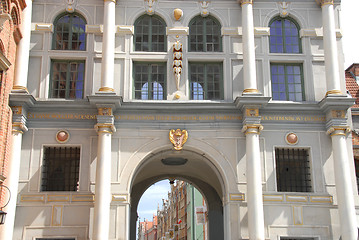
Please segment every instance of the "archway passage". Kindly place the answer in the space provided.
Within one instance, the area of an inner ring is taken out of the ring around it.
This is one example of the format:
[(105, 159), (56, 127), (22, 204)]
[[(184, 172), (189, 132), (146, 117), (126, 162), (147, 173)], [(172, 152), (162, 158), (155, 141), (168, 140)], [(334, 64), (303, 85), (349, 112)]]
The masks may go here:
[(130, 240), (136, 240), (136, 232), (137, 210), (138, 204), (141, 197), (148, 187), (159, 180), (168, 179), (181, 179), (195, 186), (202, 194), (206, 199), (208, 215), (208, 239), (224, 240), (224, 224), (223, 203), (222, 201), (225, 191), (223, 182), (218, 170), (208, 159), (203, 156), (191, 151), (185, 151), (177, 152), (170, 150), (154, 154), (143, 162), (137, 169), (132, 182), (131, 193)]

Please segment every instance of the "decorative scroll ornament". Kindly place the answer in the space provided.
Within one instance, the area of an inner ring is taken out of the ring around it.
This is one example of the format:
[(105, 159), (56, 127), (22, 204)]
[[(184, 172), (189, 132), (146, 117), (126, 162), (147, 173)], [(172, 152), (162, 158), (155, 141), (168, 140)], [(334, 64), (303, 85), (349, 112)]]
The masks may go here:
[(174, 146), (174, 149), (177, 150), (181, 150), (183, 147), (188, 138), (188, 133), (186, 130), (182, 130), (182, 131), (179, 129), (176, 130), (172, 129), (169, 133), (169, 138), (171, 142)]
[(145, 6), (146, 11), (148, 15), (153, 15), (155, 12), (155, 7), (157, 0), (144, 0)]
[(179, 90), (180, 79), (182, 71), (182, 45), (178, 40), (174, 43), (173, 47), (174, 57), (173, 66), (173, 70), (175, 77), (175, 81), (177, 90)]
[(210, 3), (209, 1), (199, 1), (201, 10), (201, 16), (203, 17), (207, 17), (209, 14), (208, 7)]
[(280, 17), (284, 18), (289, 16), (290, 4), (291, 3), (285, 2), (278, 2), (277, 4), (279, 11)]
[(67, 12), (72, 13), (75, 11), (75, 8), (77, 4), (77, 0), (66, 0), (67, 5), (66, 10)]

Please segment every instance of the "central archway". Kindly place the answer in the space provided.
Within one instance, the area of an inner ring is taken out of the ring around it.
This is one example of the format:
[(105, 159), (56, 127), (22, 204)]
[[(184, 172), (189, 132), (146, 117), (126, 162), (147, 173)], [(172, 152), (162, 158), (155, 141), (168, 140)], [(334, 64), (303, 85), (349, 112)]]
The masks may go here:
[(226, 191), (223, 179), (219, 171), (210, 160), (204, 156), (193, 151), (183, 150), (181, 152), (170, 150), (164, 150), (153, 154), (143, 161), (136, 169), (131, 186), (131, 204), (130, 227), (130, 240), (136, 240), (136, 232), (137, 210), (138, 204), (141, 197), (148, 187), (154, 183), (164, 179), (174, 178), (183, 180), (192, 184), (202, 193), (208, 205), (208, 222), (209, 232), (208, 230), (209, 239), (224, 240), (224, 215), (223, 204), (224, 194)]

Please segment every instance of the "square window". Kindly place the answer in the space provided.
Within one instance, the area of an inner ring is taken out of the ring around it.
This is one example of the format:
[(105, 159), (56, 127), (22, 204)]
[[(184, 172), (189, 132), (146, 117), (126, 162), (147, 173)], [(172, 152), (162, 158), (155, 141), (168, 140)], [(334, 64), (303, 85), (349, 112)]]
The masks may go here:
[(272, 100), (296, 101), (304, 101), (304, 90), (303, 83), (302, 64), (281, 64), (273, 63), (270, 68), (271, 70), (272, 94)]
[(309, 155), (307, 149), (287, 148), (276, 148), (275, 151), (276, 169), (277, 187), (277, 191), (282, 192), (310, 192), (312, 191)]
[(166, 63), (144, 63), (134, 62), (133, 64), (134, 74), (133, 72), (134, 84), (134, 98), (144, 100), (164, 100), (167, 93), (166, 90), (166, 80), (165, 82), (166, 76), (165, 77), (166, 70)]
[(190, 88), (190, 96), (192, 100), (219, 100), (223, 99), (223, 76), (222, 63), (189, 63), (190, 75), (189, 74)]
[(78, 187), (79, 175), (80, 151), (80, 147), (44, 147), (44, 152), (42, 170), (42, 176), (41, 191), (77, 191)]
[(51, 98), (79, 99), (83, 98), (84, 81), (85, 67), (85, 61), (66, 61), (52, 60), (51, 65), (50, 85), (49, 96)]

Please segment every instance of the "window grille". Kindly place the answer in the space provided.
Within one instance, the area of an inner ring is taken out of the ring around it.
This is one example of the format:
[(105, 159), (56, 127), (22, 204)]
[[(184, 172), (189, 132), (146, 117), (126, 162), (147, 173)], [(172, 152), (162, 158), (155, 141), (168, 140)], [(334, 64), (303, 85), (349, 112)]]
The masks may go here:
[(222, 51), (221, 24), (214, 18), (209, 16), (207, 17), (198, 16), (191, 20), (189, 27), (189, 51), (198, 52), (218, 52)]
[(270, 44), (270, 53), (301, 53), (301, 42), (299, 36), (299, 28), (298, 24), (289, 18), (283, 18), (277, 17), (271, 21), (270, 26), (270, 38), (269, 36)]
[(44, 147), (44, 156), (42, 170), (42, 178), (41, 191), (77, 191), (79, 178), (80, 149), (80, 147)]
[(303, 82), (303, 73), (301, 64), (297, 64), (271, 63), (271, 73), (272, 95), (272, 99), (275, 100), (300, 101), (305, 101), (305, 96)]
[(222, 63), (189, 63), (190, 73), (190, 90), (191, 94), (190, 96), (192, 100), (219, 100), (223, 99), (223, 76)]
[(83, 51), (86, 50), (86, 22), (83, 17), (77, 14), (73, 13), (74, 14), (66, 14), (59, 17), (54, 23), (53, 46), (53, 50), (79, 50)]
[(82, 99), (83, 97), (84, 82), (85, 66), (85, 61), (77, 61), (73, 60), (69, 61), (52, 60), (51, 71), (50, 84), (50, 88), (49, 97), (52, 98), (78, 99)]
[(276, 148), (275, 151), (276, 164), (277, 186), (277, 190), (280, 192), (311, 192), (312, 190), (311, 182), (310, 165), (309, 159), (308, 150), (304, 149), (286, 148)]
[(153, 16), (145, 15), (136, 20), (134, 27), (134, 41), (135, 51), (159, 52), (166, 52), (166, 25), (164, 21), (157, 16)]
[(165, 100), (166, 88), (165, 82), (166, 70), (166, 65), (163, 63), (134, 63), (134, 91), (135, 99), (150, 100)]

